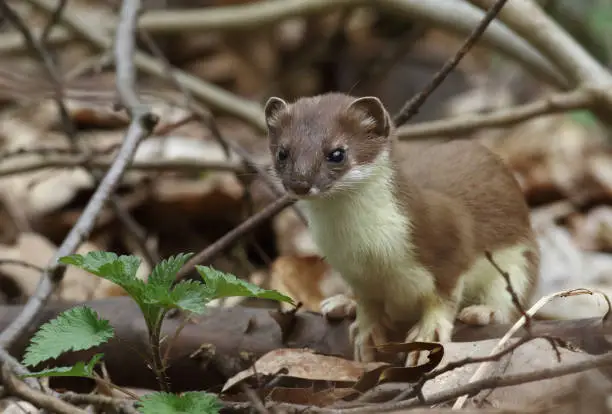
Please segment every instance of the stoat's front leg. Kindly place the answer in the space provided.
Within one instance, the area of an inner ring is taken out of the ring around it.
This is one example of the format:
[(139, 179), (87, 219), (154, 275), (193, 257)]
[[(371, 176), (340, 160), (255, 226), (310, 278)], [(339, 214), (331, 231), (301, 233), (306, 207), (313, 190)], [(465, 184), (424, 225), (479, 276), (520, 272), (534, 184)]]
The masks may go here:
[(349, 329), (349, 339), (354, 348), (354, 360), (361, 362), (372, 362), (376, 360), (376, 351), (375, 347), (388, 343), (386, 329), (381, 323), (380, 314), (380, 306), (370, 302), (360, 300), (357, 304), (356, 313), (356, 319), (351, 325)]
[[(446, 300), (438, 298), (432, 300), (426, 300), (423, 307), (423, 312), (420, 319), (409, 332), (406, 338), (406, 342), (437, 342), (441, 343), (450, 342), (454, 326), (454, 321), (457, 310), (457, 302), (454, 300)], [(416, 351), (408, 354), (406, 360), (405, 366), (415, 366), (422, 362), (422, 353)]]

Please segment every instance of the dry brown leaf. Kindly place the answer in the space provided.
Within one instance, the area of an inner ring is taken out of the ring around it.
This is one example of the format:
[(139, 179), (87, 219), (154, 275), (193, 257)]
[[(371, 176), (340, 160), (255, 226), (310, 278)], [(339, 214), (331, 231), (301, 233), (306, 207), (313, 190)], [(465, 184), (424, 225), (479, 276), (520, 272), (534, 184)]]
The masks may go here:
[(255, 375), (268, 375), (273, 376), (277, 374), (281, 377), (291, 377), (313, 381), (323, 381), (356, 383), (364, 372), (387, 364), (381, 363), (361, 363), (337, 357), (318, 354), (308, 349), (276, 349), (264, 355), (255, 362), (254, 367), (240, 372), (228, 380), (223, 387), (223, 392), (225, 392), (240, 382)]

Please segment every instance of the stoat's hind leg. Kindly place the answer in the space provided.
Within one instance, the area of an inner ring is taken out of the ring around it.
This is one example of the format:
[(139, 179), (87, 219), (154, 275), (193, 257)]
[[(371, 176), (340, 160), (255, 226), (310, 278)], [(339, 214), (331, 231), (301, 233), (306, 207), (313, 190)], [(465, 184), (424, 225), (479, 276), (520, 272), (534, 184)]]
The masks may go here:
[[(465, 284), (466, 288), (465, 293), (471, 303), (459, 311), (457, 318), (464, 323), (472, 325), (482, 325), (512, 323), (519, 315), (519, 309), (513, 300), (508, 288), (507, 281), (497, 268), (491, 264), (487, 258), (483, 256), (466, 276)], [(538, 257), (532, 254), (523, 254), (526, 248), (524, 245), (505, 249), (494, 253), (492, 257), (501, 270), (509, 276), (512, 289), (519, 301), (520, 305), (524, 310), (528, 305), (527, 301), (531, 293), (533, 286), (531, 281), (537, 277)]]

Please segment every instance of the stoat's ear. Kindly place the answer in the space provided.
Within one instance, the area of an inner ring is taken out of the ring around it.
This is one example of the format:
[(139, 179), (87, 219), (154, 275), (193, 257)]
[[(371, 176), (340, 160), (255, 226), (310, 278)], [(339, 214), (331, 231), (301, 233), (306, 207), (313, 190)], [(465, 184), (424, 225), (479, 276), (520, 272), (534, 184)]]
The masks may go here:
[(288, 105), (286, 101), (278, 97), (270, 97), (267, 101), (264, 107), (264, 111), (266, 124), (269, 129), (275, 127), (278, 120), (278, 116), (282, 110), (286, 109)]
[(391, 125), (391, 121), (388, 113), (384, 107), (383, 103), (377, 97), (371, 96), (365, 96), (367, 97), (356, 98), (349, 106), (349, 110), (354, 110), (363, 115), (363, 118), (361, 123), (363, 128), (374, 133), (379, 136), (387, 137), (390, 133)]

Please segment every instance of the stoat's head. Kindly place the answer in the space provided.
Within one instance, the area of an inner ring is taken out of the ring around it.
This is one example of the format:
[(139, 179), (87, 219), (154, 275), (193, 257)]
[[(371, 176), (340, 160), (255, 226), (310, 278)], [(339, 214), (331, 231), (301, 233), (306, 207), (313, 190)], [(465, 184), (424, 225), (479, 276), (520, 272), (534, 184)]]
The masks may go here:
[(277, 97), (270, 98), (265, 105), (265, 117), (268, 130), (269, 144), (273, 159), (274, 171), (288, 192), (300, 198), (323, 197), (343, 191), (358, 191), (361, 183), (367, 181), (377, 170), (377, 163), (387, 162), (387, 156), (390, 146), (391, 120), (381, 101), (375, 97), (365, 97), (357, 98), (337, 93), (330, 93), (311, 97), (301, 98), (291, 104)]

